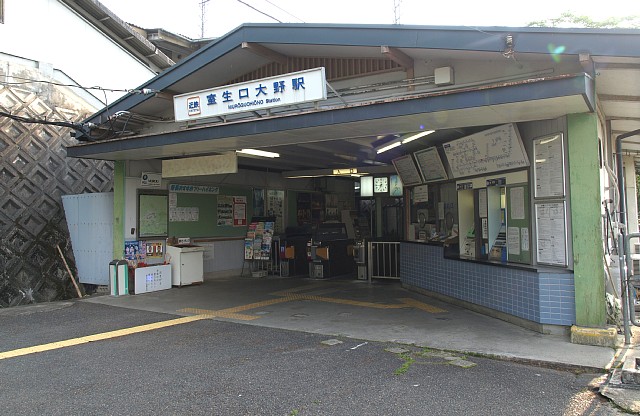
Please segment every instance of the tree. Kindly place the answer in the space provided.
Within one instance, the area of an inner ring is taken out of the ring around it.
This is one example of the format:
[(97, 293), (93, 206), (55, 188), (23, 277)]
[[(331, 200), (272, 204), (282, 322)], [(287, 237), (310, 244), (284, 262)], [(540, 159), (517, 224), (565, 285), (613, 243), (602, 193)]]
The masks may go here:
[(640, 16), (616, 17), (610, 17), (601, 21), (595, 21), (587, 16), (578, 16), (569, 11), (561, 13), (560, 17), (531, 22), (526, 26), (531, 27), (571, 27), (594, 28), (599, 28), (603, 29), (610, 28), (640, 28)]

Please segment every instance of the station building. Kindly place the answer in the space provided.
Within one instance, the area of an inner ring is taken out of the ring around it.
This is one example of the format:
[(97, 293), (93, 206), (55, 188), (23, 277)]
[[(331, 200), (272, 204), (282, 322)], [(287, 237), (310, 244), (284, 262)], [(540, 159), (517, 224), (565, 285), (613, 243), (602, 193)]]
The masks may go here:
[[(396, 244), (398, 276), (403, 286), (545, 333), (577, 327), (603, 328), (607, 326), (606, 297), (619, 278), (609, 270), (615, 240), (610, 231), (623, 214), (629, 232), (638, 232), (634, 166), (640, 139), (631, 134), (640, 127), (640, 34), (639, 30), (374, 25), (246, 24), (215, 40), (139, 87), (140, 93), (127, 95), (85, 120), (90, 128), (76, 135), (77, 144), (67, 147), (67, 156), (114, 161), (113, 258), (123, 258), (125, 245), (133, 240), (185, 238), (206, 248), (204, 272), (236, 273), (244, 267), (247, 234), (253, 218), (273, 218), (274, 234), (286, 239), (307, 226), (321, 228), (322, 224), (344, 223), (354, 240)], [(621, 203), (617, 186), (624, 178), (630, 196)], [(616, 137), (628, 134), (621, 152), (615, 153)], [(252, 150), (271, 152), (257, 156)]]

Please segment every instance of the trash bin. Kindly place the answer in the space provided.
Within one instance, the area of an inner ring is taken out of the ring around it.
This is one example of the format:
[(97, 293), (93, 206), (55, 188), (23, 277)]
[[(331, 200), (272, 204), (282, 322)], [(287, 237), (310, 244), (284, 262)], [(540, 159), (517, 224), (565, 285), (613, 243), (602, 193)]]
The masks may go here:
[(128, 285), (129, 287), (128, 274), (128, 261), (115, 259), (109, 263), (109, 283), (110, 295), (115, 296), (125, 295), (129, 294)]

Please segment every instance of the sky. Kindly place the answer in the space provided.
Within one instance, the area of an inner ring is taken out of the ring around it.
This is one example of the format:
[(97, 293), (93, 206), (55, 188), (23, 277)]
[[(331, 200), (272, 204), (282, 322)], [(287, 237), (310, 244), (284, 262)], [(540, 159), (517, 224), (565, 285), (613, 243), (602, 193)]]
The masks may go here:
[[(605, 3), (585, 0), (538, 0), (530, 2), (510, 2), (503, 0), (460, 0), (456, 2), (443, 0), (437, 1), (419, 0), (258, 0), (100, 0), (100, 2), (125, 21), (147, 29), (160, 28), (194, 39), (205, 37), (220, 37), (243, 23), (303, 23), (401, 24), (406, 25), (486, 26), (525, 27), (529, 22), (559, 17), (561, 13), (566, 12), (600, 21), (610, 17), (640, 16), (640, 0), (609, 0)], [(201, 10), (204, 1), (204, 26)]]

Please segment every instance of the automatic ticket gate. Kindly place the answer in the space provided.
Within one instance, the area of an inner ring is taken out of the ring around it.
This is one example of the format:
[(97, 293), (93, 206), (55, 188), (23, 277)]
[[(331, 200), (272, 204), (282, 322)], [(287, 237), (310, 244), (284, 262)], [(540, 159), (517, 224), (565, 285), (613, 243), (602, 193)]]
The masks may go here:
[(353, 249), (354, 244), (353, 240), (348, 239), (345, 225), (342, 223), (325, 223), (318, 226), (311, 239), (307, 244), (307, 254), (309, 270), (309, 277), (318, 279), (337, 276), (351, 274), (356, 270), (356, 264), (353, 255)]

